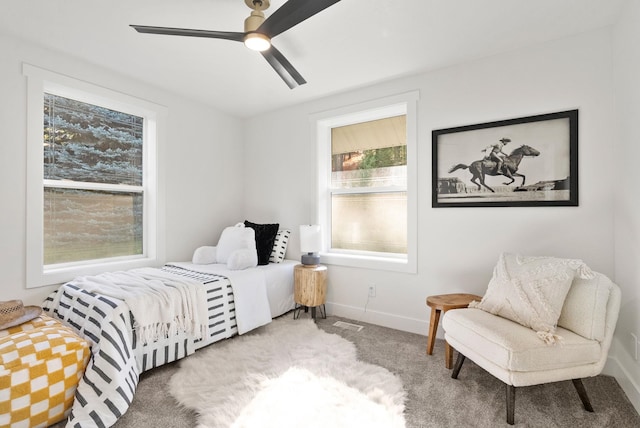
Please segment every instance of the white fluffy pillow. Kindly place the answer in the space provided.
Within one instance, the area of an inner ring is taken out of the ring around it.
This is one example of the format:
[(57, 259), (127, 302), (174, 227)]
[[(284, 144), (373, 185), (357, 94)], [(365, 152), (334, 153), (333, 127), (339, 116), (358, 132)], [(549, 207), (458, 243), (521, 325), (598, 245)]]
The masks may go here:
[(549, 344), (555, 343), (559, 337), (555, 335), (556, 327), (567, 294), (577, 271), (581, 277), (589, 277), (594, 275), (581, 260), (565, 259), (549, 257), (528, 257), (511, 254), (501, 254), (491, 279), (486, 293), (481, 302), (473, 302), (469, 306), (478, 308), (499, 316), (512, 320), (536, 331), (539, 337)]
[(227, 261), (227, 267), (231, 270), (242, 270), (248, 268), (257, 266), (258, 263), (257, 252), (256, 250), (246, 249), (239, 249), (241, 250), (236, 250), (231, 253)]
[(222, 233), (218, 242), (216, 259), (218, 263), (226, 263), (233, 252), (237, 250), (247, 249), (256, 252), (256, 257), (257, 257), (255, 237), (255, 230), (240, 224), (239, 225), (225, 228)]
[(209, 264), (217, 262), (217, 252), (215, 246), (204, 246), (197, 248), (194, 252), (192, 260), (192, 264)]

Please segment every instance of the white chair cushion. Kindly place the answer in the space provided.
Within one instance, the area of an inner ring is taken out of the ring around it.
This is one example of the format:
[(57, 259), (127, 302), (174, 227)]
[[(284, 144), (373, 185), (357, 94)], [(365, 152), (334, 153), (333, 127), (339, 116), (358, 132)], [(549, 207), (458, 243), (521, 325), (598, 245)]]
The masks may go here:
[(561, 315), (558, 321), (558, 326), (572, 331), (586, 338), (601, 341), (605, 338), (606, 307), (613, 284), (609, 278), (599, 273), (595, 273), (594, 278), (590, 279), (575, 278), (565, 300)]
[(516, 322), (537, 332), (540, 338), (551, 344), (555, 342), (558, 337), (554, 333), (564, 302), (577, 270), (585, 276), (594, 276), (580, 260), (546, 257), (527, 257), (515, 254), (502, 253), (499, 258), (487, 290), (481, 302), (472, 302), (471, 306)]
[(465, 309), (450, 310), (445, 313), (442, 324), (446, 333), (445, 338), (451, 337), (457, 342), (463, 343), (479, 355), (505, 370), (519, 372), (532, 372), (567, 368), (575, 366), (596, 363), (601, 358), (601, 347), (599, 341), (589, 340), (561, 327), (557, 333), (563, 337), (563, 342), (550, 347), (542, 343), (534, 331), (519, 324), (503, 318), (495, 316), (482, 310), (469, 308)]

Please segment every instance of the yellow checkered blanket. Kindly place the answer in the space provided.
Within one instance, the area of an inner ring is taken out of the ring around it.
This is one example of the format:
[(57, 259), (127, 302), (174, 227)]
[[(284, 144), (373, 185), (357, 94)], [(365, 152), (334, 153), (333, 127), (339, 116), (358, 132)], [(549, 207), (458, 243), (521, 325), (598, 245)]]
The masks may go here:
[(21, 325), (0, 331), (0, 427), (45, 427), (63, 420), (70, 412), (76, 388), (89, 359), (90, 351), (88, 343), (59, 321), (44, 315)]

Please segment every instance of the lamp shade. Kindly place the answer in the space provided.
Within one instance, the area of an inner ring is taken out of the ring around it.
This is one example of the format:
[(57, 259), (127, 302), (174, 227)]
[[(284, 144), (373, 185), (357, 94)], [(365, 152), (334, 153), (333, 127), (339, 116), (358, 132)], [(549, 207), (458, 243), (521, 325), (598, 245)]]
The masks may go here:
[(322, 248), (322, 243), (321, 230), (320, 225), (300, 225), (300, 248), (302, 252), (307, 253), (314, 253), (319, 252)]
[(300, 241), (302, 254), (301, 259), (301, 263), (304, 265), (318, 265), (320, 262), (320, 258), (317, 253), (322, 249), (322, 243), (321, 230), (319, 225), (300, 225)]

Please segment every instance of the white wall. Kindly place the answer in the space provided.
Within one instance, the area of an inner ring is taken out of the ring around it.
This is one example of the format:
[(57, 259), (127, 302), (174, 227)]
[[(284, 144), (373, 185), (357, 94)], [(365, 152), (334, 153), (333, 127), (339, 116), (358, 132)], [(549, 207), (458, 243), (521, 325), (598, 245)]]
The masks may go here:
[(640, 201), (636, 184), (640, 179), (640, 129), (637, 122), (640, 117), (640, 53), (637, 42), (640, 38), (640, 2), (628, 1), (613, 34), (613, 59), (616, 113), (619, 131), (600, 143), (604, 147), (615, 147), (612, 174), (616, 174), (615, 181), (615, 278), (623, 289), (623, 302), (614, 345), (621, 372), (619, 379), (625, 379), (621, 384), (636, 407), (640, 409), (640, 363), (635, 358), (635, 345), (640, 348), (640, 344), (632, 345), (631, 333), (640, 338), (640, 237)]
[[(251, 118), (246, 123), (246, 161), (245, 202), (246, 216), (267, 217), (293, 228), (313, 220), (315, 211), (315, 145), (309, 114), (411, 90), (419, 89), (418, 154), (418, 275), (330, 266), (328, 300), (333, 313), (426, 334), (429, 312), (424, 302), (427, 295), (462, 291), (483, 294), (500, 251), (519, 252), (532, 255), (551, 255), (583, 259), (594, 269), (613, 276), (613, 152), (602, 147), (615, 126), (612, 91), (611, 40), (609, 31), (601, 30), (576, 37), (394, 81)], [(431, 209), (431, 131), (436, 129), (565, 110), (579, 108), (579, 164), (580, 207), (491, 208)], [(369, 301), (366, 314), (362, 311), (367, 299), (367, 285), (376, 283), (378, 295)], [(297, 234), (292, 239), (290, 257), (297, 257)]]
[(188, 260), (198, 245), (215, 244), (223, 227), (238, 220), (242, 212), (242, 171), (243, 157), (240, 121), (203, 105), (105, 70), (71, 57), (0, 35), (0, 138), (0, 248), (0, 300), (21, 299), (27, 304), (39, 304), (54, 287), (25, 289), (25, 200), (26, 178), (26, 80), (21, 71), (24, 62), (154, 102), (168, 108), (167, 136), (159, 150), (159, 171), (165, 191), (164, 208), (160, 214), (165, 220), (166, 260)]

